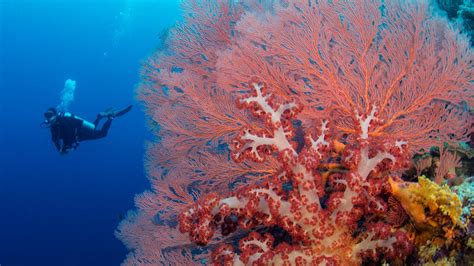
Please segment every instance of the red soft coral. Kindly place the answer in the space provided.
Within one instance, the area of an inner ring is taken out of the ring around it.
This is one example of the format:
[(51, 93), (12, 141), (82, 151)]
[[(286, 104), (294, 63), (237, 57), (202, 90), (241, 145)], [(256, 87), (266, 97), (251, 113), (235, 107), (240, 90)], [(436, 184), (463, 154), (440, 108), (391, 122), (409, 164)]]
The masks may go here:
[[(365, 256), (376, 260), (381, 253), (388, 257), (404, 257), (410, 250), (407, 238), (402, 237), (403, 233), (381, 222), (359, 224), (363, 216), (383, 214), (387, 211), (387, 205), (381, 197), (386, 179), (377, 175), (370, 175), (385, 159), (394, 162), (405, 159), (398, 150), (397, 142), (372, 145), (364, 134), (374, 125), (368, 120), (375, 119), (375, 111), (363, 119), (359, 117), (354, 127), (360, 129), (359, 145), (350, 148), (353, 153), (360, 154), (355, 157), (351, 155), (343, 157), (344, 161), (357, 159), (353, 169), (330, 180), (338, 191), (331, 192), (323, 207), (321, 199), (324, 189), (318, 170), (318, 162), (327, 158), (325, 148), (330, 145), (327, 139), (327, 122), (321, 122), (320, 135), (314, 138), (308, 133), (309, 143), (298, 153), (287, 139), (292, 135), (292, 129), (285, 126), (290, 124), (291, 120), (297, 118), (299, 109), (297, 104), (276, 105), (269, 100), (268, 94), (261, 93), (265, 86), (255, 81), (248, 82), (255, 92), (239, 100), (253, 104), (245, 106), (252, 110), (255, 116), (266, 120), (266, 130), (271, 133), (264, 135), (244, 130), (245, 134), (236, 138), (243, 144), (234, 146), (232, 153), (239, 163), (245, 159), (262, 162), (269, 156), (288, 158), (280, 160), (281, 170), (279, 174), (261, 184), (250, 186), (229, 197), (218, 199), (213, 195), (197, 202), (180, 216), (181, 232), (189, 233), (194, 243), (207, 244), (219, 226), (223, 232), (227, 227), (226, 218), (233, 217), (244, 230), (256, 229), (262, 226), (277, 226), (289, 233), (292, 240), (291, 245), (283, 243), (273, 247), (268, 236), (264, 239), (255, 232), (251, 234), (251, 241), (243, 240), (239, 244), (240, 254), (233, 251), (230, 246), (219, 247), (214, 253), (214, 261), (250, 264), (311, 263), (328, 260), (337, 264), (358, 264)], [(262, 247), (249, 253), (248, 242)], [(362, 226), (367, 228), (364, 233), (355, 236), (353, 232)], [(389, 171), (396, 163), (383, 166)], [(296, 110), (290, 115), (282, 115), (288, 110)], [(284, 189), (285, 184), (291, 185), (291, 189)], [(265, 154), (258, 152), (262, 150), (271, 150)], [(396, 250), (396, 246), (407, 247)], [(287, 254), (281, 253), (283, 249)]]

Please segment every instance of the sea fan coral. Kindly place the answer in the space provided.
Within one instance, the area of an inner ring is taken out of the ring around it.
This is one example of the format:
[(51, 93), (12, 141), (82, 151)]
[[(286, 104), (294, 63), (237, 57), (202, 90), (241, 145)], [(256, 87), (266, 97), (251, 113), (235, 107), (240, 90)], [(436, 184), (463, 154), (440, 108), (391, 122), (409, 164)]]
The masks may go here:
[(455, 153), (453, 153), (449, 152), (447, 148), (443, 146), (444, 147), (440, 147), (440, 156), (439, 160), (438, 165), (435, 172), (435, 182), (439, 184), (443, 183), (445, 177), (450, 178), (454, 175), (455, 177), (455, 174), (453, 174), (455, 168), (461, 166), (461, 158)]
[[(413, 154), (443, 141), (466, 140), (472, 123), (462, 106), (473, 103), (473, 56), (466, 38), (437, 17), (428, 17), (424, 4), (369, 0), (347, 1), (281, 1), (277, 4), (269, 4), (264, 1), (194, 1), (185, 2), (184, 20), (171, 31), (166, 50), (156, 52), (144, 66), (139, 94), (150, 117), (150, 126), (159, 139), (148, 146), (147, 169), (153, 190), (136, 197), (138, 210), (121, 223), (117, 234), (132, 251), (125, 263), (131, 265), (167, 263), (188, 265), (211, 256), (216, 264), (289, 263), (328, 263), (343, 265), (358, 264), (367, 259), (402, 259), (413, 250), (406, 231), (386, 223), (387, 201), (392, 192), (388, 183), (389, 177), (398, 175), (407, 167)], [(275, 237), (277, 231), (288, 237)]]

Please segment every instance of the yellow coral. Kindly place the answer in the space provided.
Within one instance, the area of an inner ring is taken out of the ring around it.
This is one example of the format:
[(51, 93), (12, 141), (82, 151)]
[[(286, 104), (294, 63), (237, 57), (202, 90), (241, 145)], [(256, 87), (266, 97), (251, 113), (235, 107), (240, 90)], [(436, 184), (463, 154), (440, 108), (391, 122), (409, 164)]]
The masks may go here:
[(460, 217), (462, 210), (462, 205), (457, 195), (453, 193), (447, 185), (441, 186), (420, 175), (418, 183), (396, 181), (389, 179), (393, 195), (401, 204), (410, 216), (416, 227), (423, 230), (430, 228), (434, 229), (437, 227), (442, 226), (447, 236), (451, 236), (450, 230), (457, 225), (461, 225)]
[(418, 254), (421, 262), (423, 266), (452, 266), (456, 265), (456, 263), (455, 256), (450, 256), (441, 258), (435, 261), (432, 260), (435, 256), (436, 252), (440, 249), (441, 245), (430, 241), (429, 241), (424, 245), (420, 247), (419, 248), (419, 252)]
[(416, 200), (423, 203), (424, 201), (429, 206), (431, 214), (440, 211), (445, 215), (450, 217), (453, 224), (460, 224), (460, 218), (462, 210), (462, 205), (457, 195), (452, 192), (449, 187), (445, 184), (441, 186), (436, 183), (431, 181), (427, 178), (423, 176), (419, 176), (419, 189), (415, 191), (414, 195)]
[(468, 241), (467, 242), (467, 247), (472, 248), (470, 249), (474, 249), (474, 241), (473, 237), (469, 237)]
[(420, 257), (424, 262), (428, 261), (433, 257), (434, 257), (439, 248), (439, 247), (429, 241), (427, 243), (419, 248), (419, 250), (418, 254)]

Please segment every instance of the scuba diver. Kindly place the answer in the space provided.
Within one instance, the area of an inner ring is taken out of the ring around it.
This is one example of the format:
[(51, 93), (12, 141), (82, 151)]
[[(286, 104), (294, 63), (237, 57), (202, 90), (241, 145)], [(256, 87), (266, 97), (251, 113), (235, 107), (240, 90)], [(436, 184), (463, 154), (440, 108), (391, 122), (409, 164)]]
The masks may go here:
[[(49, 108), (44, 114), (46, 120), (40, 125), (43, 127), (49, 126), (52, 136), (52, 140), (58, 150), (62, 154), (66, 154), (70, 151), (76, 149), (81, 141), (104, 138), (106, 136), (114, 118), (121, 116), (131, 111), (132, 105), (118, 111), (115, 111), (110, 109), (104, 112), (99, 113), (93, 123), (76, 116), (68, 112), (57, 111), (54, 107)], [(107, 119), (100, 129), (98, 129), (98, 124), (105, 116)]]

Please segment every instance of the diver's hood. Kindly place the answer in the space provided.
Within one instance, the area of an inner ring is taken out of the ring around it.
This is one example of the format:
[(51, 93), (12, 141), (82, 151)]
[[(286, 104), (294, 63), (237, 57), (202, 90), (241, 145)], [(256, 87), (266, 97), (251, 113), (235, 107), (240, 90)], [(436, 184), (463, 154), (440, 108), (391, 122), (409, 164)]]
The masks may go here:
[(45, 127), (49, 127), (49, 126), (54, 119), (58, 114), (55, 108), (51, 107), (52, 108), (48, 108), (46, 112), (44, 112), (44, 114), (45, 120), (39, 125), (43, 128)]
[(58, 114), (55, 108), (51, 107), (52, 108), (48, 108), (46, 112), (44, 113), (44, 117), (49, 121), (55, 116)]

